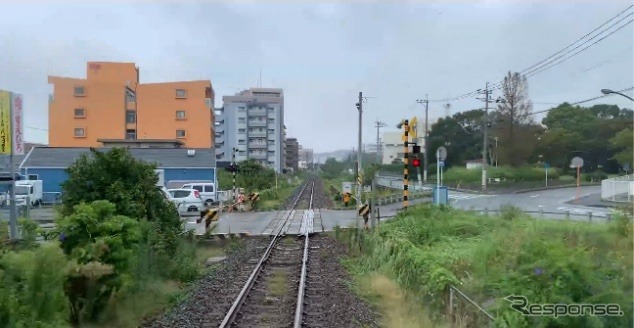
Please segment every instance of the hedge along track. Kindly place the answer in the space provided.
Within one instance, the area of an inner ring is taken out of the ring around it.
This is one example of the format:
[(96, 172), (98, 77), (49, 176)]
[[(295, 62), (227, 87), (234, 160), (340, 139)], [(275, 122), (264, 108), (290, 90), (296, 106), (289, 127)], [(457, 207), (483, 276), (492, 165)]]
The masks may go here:
[(285, 215), (285, 217), (262, 256), (219, 326), (220, 328), (231, 327), (302, 327), (304, 296), (304, 291), (306, 280), (309, 240), (308, 233), (304, 234), (304, 239), (286, 238), (284, 228), (301, 200), (308, 198), (308, 207), (312, 210), (313, 196), (315, 183), (312, 179), (307, 181)]

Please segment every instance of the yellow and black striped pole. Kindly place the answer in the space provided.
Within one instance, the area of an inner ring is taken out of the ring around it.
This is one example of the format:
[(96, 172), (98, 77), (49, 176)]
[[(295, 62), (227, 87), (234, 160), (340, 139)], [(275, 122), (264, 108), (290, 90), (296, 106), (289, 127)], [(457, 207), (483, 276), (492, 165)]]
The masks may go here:
[(408, 183), (409, 151), (409, 142), (408, 144), (409, 136), (409, 121), (405, 119), (403, 124), (404, 134), (404, 157), (403, 164), (404, 162), (403, 189), (403, 209), (407, 210), (408, 204), (408, 194), (409, 196), (408, 187)]

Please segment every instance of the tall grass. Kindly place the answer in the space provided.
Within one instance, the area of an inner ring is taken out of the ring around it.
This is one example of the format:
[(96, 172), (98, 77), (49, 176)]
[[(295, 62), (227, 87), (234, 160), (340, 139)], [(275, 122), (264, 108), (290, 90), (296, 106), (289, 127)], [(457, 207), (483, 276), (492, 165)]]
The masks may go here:
[[(609, 225), (527, 219), (509, 207), (500, 217), (477, 215), (447, 208), (418, 207), (380, 226), (372, 233), (354, 239), (363, 241), (363, 254), (355, 259), (356, 271), (363, 276), (383, 272), (406, 290), (416, 295), (428, 307), (435, 321), (443, 321), (447, 287), (453, 285), (487, 308), (508, 325), (515, 327), (530, 327), (537, 325), (547, 327), (631, 327), (634, 323), (632, 319), (632, 272), (633, 268), (631, 219), (623, 218)], [(524, 317), (512, 310), (503, 298), (512, 294), (525, 296), (533, 303), (618, 303), (626, 315), (622, 317)], [(473, 316), (477, 310), (465, 308), (461, 316)]]

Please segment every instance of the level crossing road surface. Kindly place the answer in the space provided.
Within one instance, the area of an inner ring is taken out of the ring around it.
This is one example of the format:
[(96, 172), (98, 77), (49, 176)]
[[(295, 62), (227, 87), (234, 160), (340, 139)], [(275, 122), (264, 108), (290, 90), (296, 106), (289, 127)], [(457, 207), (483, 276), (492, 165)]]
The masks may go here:
[[(516, 194), (490, 195), (454, 191), (450, 190), (448, 196), (450, 205), (455, 208), (478, 211), (489, 210), (499, 210), (502, 205), (509, 204), (515, 206), (536, 216), (540, 208), (544, 212), (543, 217), (549, 219), (564, 219), (566, 210), (571, 214), (570, 220), (583, 221), (588, 220), (587, 213), (591, 212), (594, 220), (603, 221), (612, 210), (608, 208), (586, 206), (581, 203), (575, 204), (577, 193), (576, 188), (561, 188)], [(251, 235), (269, 234), (274, 231), (275, 221), (288, 212), (244, 212), (220, 213), (217, 229), (212, 233), (247, 233)], [(315, 232), (324, 231), (332, 231), (336, 226), (343, 227), (356, 227), (356, 210), (333, 210), (315, 209), (315, 218), (313, 226)], [(400, 202), (393, 204), (380, 206), (381, 221), (388, 220), (398, 212), (404, 205)], [(299, 229), (303, 210), (299, 210), (292, 214), (293, 220), (288, 225), (287, 234), (297, 234)], [(587, 186), (580, 188), (579, 198), (600, 193), (600, 186)], [(204, 230), (204, 224), (195, 224), (195, 218), (186, 224), (186, 229), (195, 229), (198, 234), (202, 234)], [(429, 199), (416, 199), (408, 202), (412, 205), (423, 202), (429, 202)], [(363, 220), (359, 217), (359, 225), (363, 227)]]
[[(541, 210), (545, 213), (544, 217), (554, 219), (563, 219), (566, 211), (570, 213), (573, 220), (587, 220), (587, 212), (592, 213), (593, 219), (605, 218), (613, 210), (604, 207), (588, 206), (582, 201), (576, 204), (577, 188), (573, 187), (528, 192), (519, 194), (484, 194), (461, 192), (450, 190), (448, 196), (450, 205), (455, 208), (478, 211), (491, 210), (498, 210), (501, 206), (508, 204), (518, 207), (524, 211), (528, 211), (534, 214)], [(212, 233), (248, 233), (252, 235), (270, 234), (275, 227), (274, 222), (288, 212), (246, 212), (220, 213), (217, 229)], [(356, 227), (356, 209), (346, 210), (327, 210), (315, 209), (313, 224), (313, 231), (332, 231), (336, 226), (345, 227)], [(32, 208), (29, 214), (32, 219), (41, 223), (52, 223), (55, 215), (53, 207)], [(380, 217), (393, 217), (402, 207), (402, 202), (380, 206)], [(292, 234), (298, 233), (301, 226), (301, 219), (304, 210), (298, 210), (293, 216), (293, 220), (288, 224), (287, 233)], [(204, 223), (196, 224), (195, 220), (199, 216), (183, 217), (186, 229), (194, 229), (199, 234), (204, 233)], [(600, 186), (582, 186), (579, 192), (580, 199), (590, 196), (594, 197), (601, 192)], [(0, 217), (2, 221), (9, 221), (9, 208), (0, 208)], [(430, 199), (416, 199), (409, 202), (413, 205)], [(359, 224), (363, 226), (363, 220), (359, 218)]]

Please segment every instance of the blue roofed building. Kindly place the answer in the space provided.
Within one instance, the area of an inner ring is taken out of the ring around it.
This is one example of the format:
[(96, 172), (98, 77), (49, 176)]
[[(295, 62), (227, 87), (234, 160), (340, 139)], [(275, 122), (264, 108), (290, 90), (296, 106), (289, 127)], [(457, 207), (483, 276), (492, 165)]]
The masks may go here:
[[(215, 156), (215, 150), (207, 148), (199, 149), (171, 148), (127, 148), (133, 157), (139, 160), (156, 164), (157, 168), (162, 171), (165, 185), (172, 180), (190, 180), (197, 181), (201, 180), (217, 182)], [(48, 147), (34, 147), (25, 157), (20, 166), (20, 172), (29, 180), (43, 180), (44, 202), (50, 201), (58, 196), (61, 192), (61, 184), (67, 180), (68, 176), (65, 170), (84, 154), (90, 155), (90, 148)], [(95, 148), (100, 151), (107, 151), (109, 147)]]

